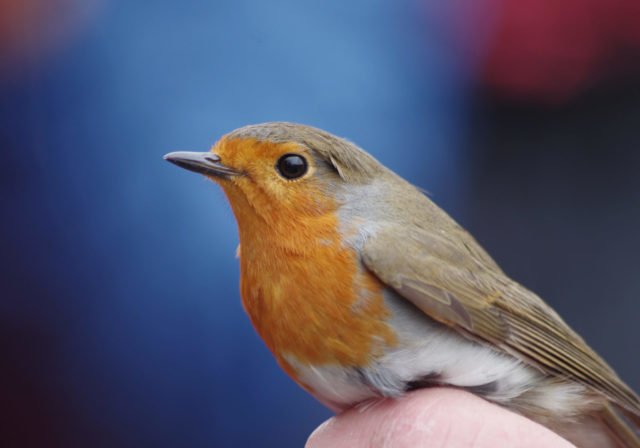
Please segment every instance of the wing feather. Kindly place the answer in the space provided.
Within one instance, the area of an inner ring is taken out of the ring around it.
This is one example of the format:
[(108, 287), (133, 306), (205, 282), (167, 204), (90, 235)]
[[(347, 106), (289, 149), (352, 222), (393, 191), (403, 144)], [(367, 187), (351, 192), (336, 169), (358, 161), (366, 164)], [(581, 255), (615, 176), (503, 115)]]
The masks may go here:
[(417, 228), (409, 233), (398, 228), (389, 227), (365, 241), (362, 254), (364, 264), (380, 279), (432, 318), (450, 326), (473, 338), (488, 342), (547, 372), (573, 379), (597, 391), (635, 415), (640, 415), (640, 401), (633, 391), (620, 380), (612, 369), (547, 305), (535, 294), (508, 278), (470, 236), (450, 235), (444, 232), (436, 233)]

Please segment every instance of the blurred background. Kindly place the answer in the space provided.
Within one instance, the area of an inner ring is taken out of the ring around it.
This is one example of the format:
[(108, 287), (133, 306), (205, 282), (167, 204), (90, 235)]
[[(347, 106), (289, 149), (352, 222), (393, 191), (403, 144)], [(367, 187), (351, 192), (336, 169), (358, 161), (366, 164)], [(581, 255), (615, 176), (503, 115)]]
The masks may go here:
[(164, 162), (161, 155), (173, 150), (205, 150), (222, 134), (248, 123), (283, 120), (312, 124), (353, 140), (403, 176), (422, 187), (480, 240), (509, 274), (544, 297), (599, 351), (634, 389), (640, 390), (639, 340), (640, 258), (640, 4), (635, 0), (540, 0), (282, 1), (0, 0), (0, 411), (0, 444), (4, 447), (299, 447), (329, 413), (285, 376), (255, 334), (239, 303), (236, 222), (216, 185)]

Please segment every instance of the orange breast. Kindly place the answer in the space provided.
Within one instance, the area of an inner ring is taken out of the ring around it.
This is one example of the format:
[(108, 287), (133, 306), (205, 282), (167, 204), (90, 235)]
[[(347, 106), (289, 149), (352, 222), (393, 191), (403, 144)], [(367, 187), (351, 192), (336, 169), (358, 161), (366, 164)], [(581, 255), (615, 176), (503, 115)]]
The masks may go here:
[(252, 213), (250, 207), (242, 206), (244, 195), (227, 191), (239, 224), (241, 248), (241, 292), (243, 304), (257, 331), (288, 373), (293, 373), (285, 358), (294, 358), (298, 363), (320, 365), (365, 366), (381, 353), (384, 347), (394, 344), (395, 340), (392, 330), (385, 321), (389, 314), (382, 297), (383, 286), (374, 276), (360, 268), (355, 250), (342, 244), (335, 212), (303, 219), (276, 219), (268, 225), (253, 216), (242, 216)]

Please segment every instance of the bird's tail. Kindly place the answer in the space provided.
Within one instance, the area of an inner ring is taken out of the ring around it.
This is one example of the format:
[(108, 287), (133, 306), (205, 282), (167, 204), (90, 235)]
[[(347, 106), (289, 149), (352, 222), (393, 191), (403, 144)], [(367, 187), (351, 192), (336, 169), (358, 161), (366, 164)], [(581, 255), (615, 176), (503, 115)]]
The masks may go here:
[(640, 418), (636, 415), (629, 415), (629, 411), (624, 411), (611, 404), (606, 404), (596, 412), (577, 421), (569, 422), (546, 423), (548, 427), (572, 443), (578, 448), (640, 448), (640, 436), (638, 432), (640, 425)]
[(617, 447), (622, 448), (640, 448), (640, 416), (618, 407), (612, 404), (607, 404), (597, 415), (598, 419), (602, 422), (602, 426), (607, 430), (613, 439), (618, 443)]

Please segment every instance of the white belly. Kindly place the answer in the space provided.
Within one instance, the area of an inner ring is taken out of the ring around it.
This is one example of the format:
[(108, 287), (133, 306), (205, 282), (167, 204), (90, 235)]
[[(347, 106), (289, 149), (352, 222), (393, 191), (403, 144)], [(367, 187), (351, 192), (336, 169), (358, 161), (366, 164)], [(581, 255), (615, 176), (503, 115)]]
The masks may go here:
[[(506, 405), (513, 399), (527, 393), (543, 408), (553, 413), (563, 414), (580, 400), (584, 391), (582, 386), (572, 383), (561, 384), (547, 381), (542, 373), (507, 354), (465, 338), (453, 330), (430, 319), (395, 293), (389, 292), (384, 299), (393, 313), (388, 322), (396, 332), (399, 344), (388, 349), (385, 354), (364, 367), (331, 365), (315, 366), (301, 364), (291, 357), (287, 359), (298, 373), (300, 381), (305, 384), (322, 403), (337, 411), (374, 397), (398, 397), (406, 392), (408, 385), (425, 379), (425, 385), (438, 385), (459, 387), (470, 390), (492, 401)], [(531, 395), (531, 390), (537, 387), (537, 393)]]

